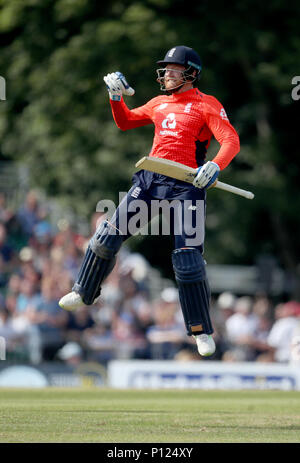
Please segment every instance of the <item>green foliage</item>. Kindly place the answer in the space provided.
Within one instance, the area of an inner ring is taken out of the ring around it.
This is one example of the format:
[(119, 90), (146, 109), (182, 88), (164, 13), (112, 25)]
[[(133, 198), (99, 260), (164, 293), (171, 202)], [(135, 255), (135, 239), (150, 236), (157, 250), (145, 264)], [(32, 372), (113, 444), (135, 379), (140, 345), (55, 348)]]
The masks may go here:
[[(254, 191), (256, 196), (253, 202), (225, 193), (210, 191), (208, 195), (206, 255), (210, 263), (253, 263), (258, 254), (270, 253), (276, 256), (280, 264), (296, 275), (300, 251), (298, 236), (300, 201), (298, 191), (299, 164), (298, 147), (298, 127), (300, 102), (291, 100), (292, 76), (299, 74), (300, 42), (297, 19), (300, 12), (299, 2), (278, 0), (265, 4), (256, 0), (233, 3), (230, 7), (221, 0), (196, 2), (191, 9), (181, 0), (115, 1), (101, 3), (94, 0), (1, 0), (0, 5), (0, 36), (3, 44), (0, 59), (0, 72), (7, 80), (7, 101), (0, 103), (1, 158), (26, 163), (30, 170), (32, 184), (44, 188), (51, 197), (59, 198), (76, 212), (88, 219), (100, 198), (118, 200), (118, 192), (128, 190), (135, 161), (150, 151), (154, 127), (146, 127), (123, 133), (117, 129), (112, 118), (106, 89), (102, 77), (109, 72), (121, 70), (136, 90), (135, 96), (126, 99), (130, 108), (140, 105), (159, 93), (154, 64), (175, 44), (185, 44), (196, 49), (202, 57), (204, 68), (199, 87), (203, 92), (215, 95), (224, 105), (233, 124), (238, 130), (241, 141), (241, 152), (221, 175), (221, 180)], [(138, 249), (146, 248), (148, 239), (139, 238), (132, 243)], [(218, 148), (216, 143), (211, 146), (208, 158), (212, 158)], [(160, 254), (163, 262), (167, 257), (164, 252), (169, 246), (162, 246)]]

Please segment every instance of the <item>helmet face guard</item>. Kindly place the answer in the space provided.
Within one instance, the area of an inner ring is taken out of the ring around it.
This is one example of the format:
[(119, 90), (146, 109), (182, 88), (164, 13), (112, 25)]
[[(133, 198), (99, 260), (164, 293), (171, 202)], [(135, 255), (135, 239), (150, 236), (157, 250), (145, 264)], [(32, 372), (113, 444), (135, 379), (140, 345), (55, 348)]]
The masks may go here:
[[(181, 70), (176, 69), (176, 72), (181, 73), (181, 77), (182, 79), (181, 83), (172, 88), (168, 89), (166, 89), (165, 84), (165, 74), (167, 70), (166, 68), (159, 68), (156, 70), (157, 76), (157, 81), (160, 85), (160, 90), (165, 91), (170, 91), (181, 88), (185, 83), (192, 83), (199, 77), (200, 73), (199, 71), (191, 66), (188, 67), (188, 68)], [(171, 63), (166, 63), (166, 65), (169, 64), (173, 64)], [(169, 68), (170, 71), (173, 68)]]

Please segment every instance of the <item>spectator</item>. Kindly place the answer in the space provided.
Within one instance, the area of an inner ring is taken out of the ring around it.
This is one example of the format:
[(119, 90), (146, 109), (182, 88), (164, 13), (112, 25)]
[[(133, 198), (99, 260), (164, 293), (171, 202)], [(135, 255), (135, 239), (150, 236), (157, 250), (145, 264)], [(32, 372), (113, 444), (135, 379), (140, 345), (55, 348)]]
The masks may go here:
[(13, 271), (13, 269), (16, 265), (15, 254), (13, 249), (8, 242), (7, 237), (7, 233), (6, 226), (2, 223), (0, 223), (0, 288), (3, 288), (7, 284), (9, 277), (9, 273)]
[(186, 334), (182, 322), (179, 322), (177, 318), (178, 314), (178, 301), (174, 302), (174, 299), (166, 300), (166, 292), (163, 292), (161, 298), (154, 305), (154, 323), (147, 331), (146, 336), (150, 345), (151, 357), (153, 359), (174, 359), (175, 355), (183, 348), (186, 342)]
[(74, 312), (70, 312), (68, 321), (66, 325), (67, 337), (68, 341), (76, 342), (81, 345), (83, 332), (92, 328), (95, 327), (95, 321), (91, 315), (90, 307), (84, 305)]
[(300, 364), (300, 334), (298, 334), (300, 330), (300, 328), (299, 323), (296, 329), (296, 334), (293, 334), (291, 341), (290, 351), (290, 355), (289, 364), (293, 366), (293, 365), (299, 368)]
[(299, 326), (300, 308), (300, 303), (295, 301), (291, 301), (284, 304), (278, 304), (275, 309), (275, 321), (271, 329), (267, 340), (269, 345), (273, 350), (273, 360), (282, 363), (288, 363), (291, 358), (291, 341), (295, 333)]
[(41, 299), (41, 296), (38, 290), (38, 285), (34, 280), (25, 278), (25, 279), (21, 280), (19, 287), (19, 293), (17, 297), (16, 306), (16, 314), (20, 314), (26, 311), (30, 306), (34, 306), (38, 305)]
[(255, 355), (251, 346), (252, 340), (258, 327), (259, 321), (257, 315), (253, 313), (253, 299), (250, 297), (244, 296), (237, 299), (235, 306), (235, 313), (229, 317), (225, 323), (228, 341), (231, 347), (228, 348), (231, 350), (238, 351), (237, 359), (247, 361), (254, 360)]
[[(86, 329), (82, 332), (81, 342), (87, 357), (89, 360), (98, 362), (104, 365), (109, 361), (115, 358), (127, 358), (127, 350), (125, 351), (125, 355), (118, 356), (117, 352), (122, 349), (122, 345), (118, 345), (118, 340), (115, 338), (111, 329), (103, 324), (98, 322), (94, 327)], [(125, 342), (125, 349), (127, 348), (127, 344)], [(129, 354), (132, 352), (130, 350)]]
[(78, 343), (73, 342), (69, 342), (63, 346), (57, 353), (57, 358), (61, 360), (66, 364), (71, 366), (74, 367), (78, 366), (83, 360), (83, 351), (81, 347)]
[(23, 247), (25, 248), (22, 248), (19, 254), (19, 271), (21, 275), (22, 278), (27, 279), (34, 282), (38, 282), (40, 279), (40, 274), (37, 269), (36, 264), (36, 254), (32, 248), (28, 247)]
[(33, 235), (35, 227), (41, 219), (40, 214), (40, 209), (37, 195), (35, 191), (30, 191), (26, 196), (25, 200), (25, 204), (20, 208), (17, 214), (17, 217), (25, 234), (26, 234), (28, 238)]
[(58, 349), (64, 344), (65, 338), (65, 331), (68, 317), (66, 312), (62, 311), (58, 305), (57, 292), (57, 281), (52, 277), (44, 277), (41, 284), (41, 301), (35, 306), (29, 307), (27, 311), (30, 322), (38, 327), (41, 339), (42, 347), (42, 355), (45, 360), (53, 360), (54, 357)]
[(216, 346), (216, 352), (214, 358), (221, 360), (225, 352), (230, 348), (230, 344), (227, 333), (226, 324), (227, 320), (235, 313), (235, 306), (237, 298), (233, 293), (229, 292), (224, 292), (219, 295), (216, 301), (212, 305), (212, 317), (214, 329), (214, 333), (213, 335)]
[(7, 208), (6, 203), (6, 198), (4, 194), (0, 192), (0, 222), (4, 224), (5, 224), (10, 220), (13, 215), (13, 212), (9, 209)]
[(20, 287), (22, 280), (21, 276), (17, 273), (12, 273), (10, 276), (7, 287), (7, 294), (11, 294), (16, 296), (17, 297), (20, 291)]
[(220, 311), (221, 311), (222, 315), (222, 320), (227, 321), (229, 317), (231, 317), (235, 312), (235, 306), (237, 299), (237, 298), (233, 293), (229, 292), (224, 292), (219, 295), (219, 296), (217, 300), (217, 306)]
[(152, 322), (151, 308), (149, 306), (147, 297), (144, 291), (139, 290), (139, 284), (133, 277), (132, 269), (126, 272), (121, 268), (119, 279), (119, 289), (121, 292), (121, 299), (116, 308), (121, 318), (119, 321), (120, 324), (131, 319), (133, 325), (133, 330), (136, 336), (145, 338), (145, 331)]
[(115, 346), (115, 354), (117, 358), (127, 359), (134, 358), (143, 358), (147, 357), (147, 343), (144, 334), (139, 328), (136, 322), (136, 318), (132, 312), (123, 312), (119, 313), (113, 312), (112, 317), (112, 325), (111, 327), (113, 339)]
[(15, 329), (13, 325), (11, 317), (9, 312), (6, 307), (0, 306), (0, 336), (4, 338), (6, 343), (6, 349), (7, 359), (17, 356), (21, 355), (22, 358), (24, 358), (24, 354), (22, 352), (22, 347), (26, 343), (25, 337), (23, 333)]

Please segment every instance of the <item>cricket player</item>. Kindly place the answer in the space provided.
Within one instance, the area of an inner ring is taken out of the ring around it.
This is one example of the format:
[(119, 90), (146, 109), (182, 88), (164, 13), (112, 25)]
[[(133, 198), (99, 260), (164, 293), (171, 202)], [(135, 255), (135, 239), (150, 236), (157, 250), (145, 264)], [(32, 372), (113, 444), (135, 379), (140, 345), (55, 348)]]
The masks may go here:
[[(214, 97), (203, 93), (196, 86), (202, 67), (200, 58), (196, 51), (186, 46), (175, 46), (167, 52), (163, 60), (158, 61), (157, 78), (163, 94), (152, 99), (142, 106), (130, 110), (123, 99), (124, 95), (134, 95), (134, 90), (129, 85), (121, 72), (108, 73), (104, 78), (108, 91), (113, 118), (117, 126), (122, 130), (132, 129), (154, 123), (155, 132), (152, 149), (149, 155), (175, 161), (199, 170), (192, 185), (173, 178), (144, 170), (137, 172), (133, 177), (133, 186), (119, 205), (111, 220), (101, 223), (90, 241), (75, 283), (71, 291), (59, 301), (60, 306), (68, 310), (73, 310), (84, 304), (93, 304), (100, 294), (102, 283), (114, 267), (116, 256), (123, 242), (133, 234), (125, 227), (134, 214), (133, 201), (142, 200), (149, 206), (153, 200), (176, 201), (184, 207), (170, 216), (170, 229), (174, 238), (174, 249), (171, 256), (174, 273), (178, 288), (183, 317), (188, 336), (194, 336), (200, 356), (211, 356), (215, 351), (215, 344), (212, 336), (213, 329), (209, 312), (210, 300), (210, 288), (207, 280), (203, 252), (206, 191), (216, 180), (219, 174), (231, 161), (240, 150), (239, 137), (231, 124), (221, 103)], [(212, 160), (206, 160), (206, 153), (213, 135), (221, 147)], [(149, 213), (139, 224), (142, 228), (152, 217)], [(189, 204), (189, 214), (185, 214), (184, 204)], [(197, 235), (197, 239), (190, 245), (193, 233)], [(199, 224), (199, 211), (201, 220)]]

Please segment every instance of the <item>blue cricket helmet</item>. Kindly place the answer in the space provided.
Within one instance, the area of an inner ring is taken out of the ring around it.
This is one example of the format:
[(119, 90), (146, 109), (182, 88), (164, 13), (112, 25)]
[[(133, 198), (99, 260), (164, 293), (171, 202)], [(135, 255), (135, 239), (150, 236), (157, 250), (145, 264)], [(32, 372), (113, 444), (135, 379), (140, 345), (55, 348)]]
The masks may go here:
[(157, 64), (164, 66), (168, 64), (179, 64), (189, 68), (189, 67), (194, 68), (197, 72), (197, 78), (200, 74), (202, 69), (202, 63), (200, 58), (197, 52), (195, 52), (192, 48), (180, 45), (182, 46), (176, 46), (170, 49), (166, 54), (163, 60), (157, 61)]

